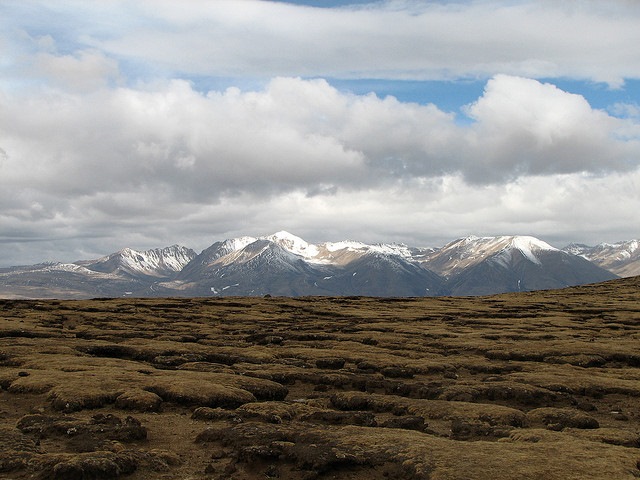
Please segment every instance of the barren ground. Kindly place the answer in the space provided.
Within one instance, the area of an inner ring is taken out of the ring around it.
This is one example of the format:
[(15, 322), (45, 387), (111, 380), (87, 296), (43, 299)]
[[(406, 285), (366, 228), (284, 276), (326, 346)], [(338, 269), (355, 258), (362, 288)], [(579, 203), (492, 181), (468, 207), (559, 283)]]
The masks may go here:
[(603, 284), (563, 290), (473, 298), (384, 299), (342, 298), (117, 299), (82, 301), (0, 301), (0, 478), (77, 479), (109, 478), (146, 479), (510, 479), (628, 479), (640, 477), (640, 276)]

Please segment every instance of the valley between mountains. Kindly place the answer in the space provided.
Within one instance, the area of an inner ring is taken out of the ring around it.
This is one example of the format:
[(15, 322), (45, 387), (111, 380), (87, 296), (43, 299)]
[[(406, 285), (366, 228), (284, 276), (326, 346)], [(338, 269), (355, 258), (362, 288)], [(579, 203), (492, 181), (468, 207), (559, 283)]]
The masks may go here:
[(76, 299), (102, 297), (143, 297), (288, 296), (373, 296), (384, 297), (467, 296), (561, 288), (640, 274), (640, 251), (637, 241), (603, 244), (596, 247), (574, 244), (560, 250), (532, 236), (467, 237), (459, 239), (439, 248), (421, 248), (398, 244), (370, 245), (354, 241), (330, 242), (311, 244), (292, 234), (282, 231), (266, 237), (242, 237), (216, 242), (198, 254), (191, 249), (178, 245), (139, 252), (128, 248), (102, 258), (71, 263), (50, 263), (0, 269), (0, 298), (47, 298)]
[(0, 479), (241, 480), (464, 480), (633, 480), (640, 476), (640, 276), (564, 289), (464, 298), (268, 297), (60, 300), (0, 300)]

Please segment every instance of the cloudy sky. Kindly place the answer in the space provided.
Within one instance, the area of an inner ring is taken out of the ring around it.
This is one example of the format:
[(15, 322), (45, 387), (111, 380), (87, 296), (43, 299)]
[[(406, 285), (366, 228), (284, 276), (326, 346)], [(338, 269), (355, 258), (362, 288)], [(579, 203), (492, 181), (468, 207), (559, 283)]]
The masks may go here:
[(349, 239), (371, 242), (402, 242), (417, 246), (438, 246), (465, 235), (528, 234), (560, 247), (575, 241), (591, 244), (640, 238), (640, 3), (633, 0), (580, 1), (510, 0), (267, 1), (263, 0), (1, 0), (0, 5), (0, 266), (95, 258), (126, 247), (145, 249), (181, 243), (199, 251), (216, 241), (241, 235), (263, 236), (284, 229), (313, 242)]

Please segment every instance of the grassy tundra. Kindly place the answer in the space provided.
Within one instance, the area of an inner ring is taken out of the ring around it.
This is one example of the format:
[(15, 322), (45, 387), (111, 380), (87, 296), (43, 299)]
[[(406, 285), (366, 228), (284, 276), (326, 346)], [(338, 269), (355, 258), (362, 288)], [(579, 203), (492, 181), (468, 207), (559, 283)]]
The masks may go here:
[(0, 301), (0, 478), (81, 479), (103, 478), (152, 479), (494, 479), (632, 479), (640, 476), (640, 276), (601, 284), (560, 290), (470, 298), (326, 298), (102, 299), (83, 301)]

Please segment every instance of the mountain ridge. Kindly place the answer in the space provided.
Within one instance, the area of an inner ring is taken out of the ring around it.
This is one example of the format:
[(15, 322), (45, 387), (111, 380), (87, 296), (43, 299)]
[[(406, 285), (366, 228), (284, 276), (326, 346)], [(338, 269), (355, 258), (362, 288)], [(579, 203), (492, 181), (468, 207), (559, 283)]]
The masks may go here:
[(614, 279), (617, 275), (588, 259), (582, 247), (558, 249), (535, 237), (527, 236), (464, 237), (437, 248), (412, 247), (396, 243), (368, 244), (350, 240), (312, 244), (285, 230), (259, 237), (243, 236), (215, 242), (198, 254), (190, 248), (178, 245), (141, 251), (127, 248), (97, 259), (78, 261), (70, 264), (54, 263), (0, 269), (0, 296), (22, 298), (90, 298), (94, 296), (255, 296), (264, 295), (295, 296), (319, 295), (405, 296), (476, 295), (558, 288)]
[(571, 244), (564, 248), (565, 251), (581, 256), (594, 263), (622, 277), (636, 276), (640, 274), (640, 240), (631, 240), (614, 243), (601, 243), (595, 246), (590, 246), (582, 244)]
[(167, 247), (150, 249), (145, 251), (138, 251), (127, 247), (107, 256), (94, 260), (73, 262), (90, 270), (106, 273), (114, 273), (118, 271), (134, 276), (142, 274), (154, 277), (162, 277), (182, 270), (196, 255), (195, 251), (187, 247), (176, 245)]

